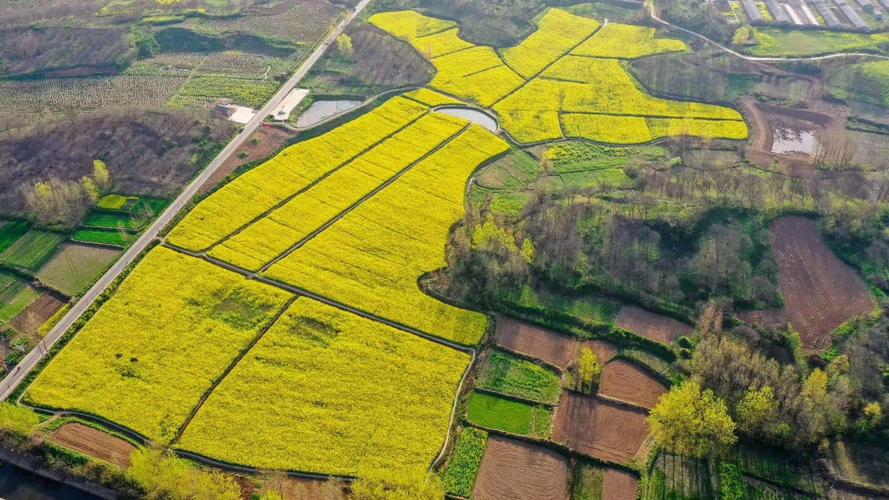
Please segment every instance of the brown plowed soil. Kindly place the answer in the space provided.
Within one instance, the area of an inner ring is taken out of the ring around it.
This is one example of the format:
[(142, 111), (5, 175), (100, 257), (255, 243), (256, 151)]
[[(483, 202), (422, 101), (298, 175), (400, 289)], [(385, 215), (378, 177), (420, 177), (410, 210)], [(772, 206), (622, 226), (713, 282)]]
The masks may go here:
[(269, 158), (286, 144), (296, 134), (277, 127), (264, 125), (251, 135), (226, 161), (204, 184), (198, 194), (203, 194), (212, 190), (220, 183), (242, 166), (255, 161)]
[(620, 311), (616, 320), (616, 326), (623, 329), (654, 341), (666, 344), (674, 342), (680, 336), (689, 335), (694, 331), (692, 326), (668, 317), (656, 314), (634, 306), (623, 306)]
[(655, 378), (643, 369), (633, 363), (623, 360), (614, 360), (606, 365), (603, 371), (599, 394), (650, 409), (656, 405), (661, 395), (667, 392), (668, 387)]
[(137, 449), (132, 444), (122, 439), (85, 425), (77, 423), (69, 423), (60, 427), (50, 436), (51, 440), (65, 447), (119, 466), (123, 469), (129, 468), (131, 455)]
[(770, 240), (779, 271), (779, 285), (785, 301), (785, 312), (794, 329), (799, 332), (805, 347), (809, 349), (822, 350), (830, 345), (832, 331), (851, 318), (870, 313), (876, 307), (873, 299), (861, 279), (854, 271), (839, 260), (826, 245), (815, 222), (801, 217), (791, 216), (777, 219), (772, 225), (770, 232)]
[(38, 333), (41, 326), (57, 312), (64, 307), (65, 302), (49, 293), (43, 293), (36, 301), (31, 304), (14, 319), (11, 323), (14, 328), (18, 330), (32, 335)]
[(603, 500), (633, 500), (637, 499), (638, 479), (635, 475), (627, 472), (614, 469), (608, 469), (605, 474), (603, 489)]
[(569, 494), (569, 468), (567, 459), (551, 449), (498, 436), (490, 436), (472, 496), (473, 500), (492, 500), (513, 499), (566, 500)]
[(346, 500), (349, 498), (345, 491), (344, 484), (322, 480), (309, 479), (289, 477), (282, 478), (266, 483), (263, 489), (263, 493), (278, 493), (283, 500)]
[(631, 409), (627, 407), (592, 397), (565, 391), (562, 395), (556, 412), (553, 440), (564, 444), (574, 451), (597, 459), (626, 465), (631, 462), (640, 450), (648, 434), (647, 416), (644, 411)]
[(601, 363), (606, 363), (613, 358), (617, 351), (616, 347), (607, 342), (599, 340), (587, 341), (583, 342), (566, 335), (500, 315), (497, 320), (495, 339), (497, 345), (510, 351), (541, 360), (564, 370), (573, 362), (578, 359), (581, 347), (586, 346), (593, 350)]

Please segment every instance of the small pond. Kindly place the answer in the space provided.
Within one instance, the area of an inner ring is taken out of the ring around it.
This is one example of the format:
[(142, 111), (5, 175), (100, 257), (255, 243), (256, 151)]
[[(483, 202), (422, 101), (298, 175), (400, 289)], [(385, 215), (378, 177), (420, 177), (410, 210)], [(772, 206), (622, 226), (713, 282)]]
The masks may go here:
[(819, 143), (813, 130), (808, 130), (796, 129), (779, 126), (773, 129), (773, 139), (771, 152), (778, 154), (797, 154), (814, 155), (816, 154)]
[(16, 467), (8, 463), (0, 462), (0, 498), (8, 500), (91, 500), (99, 498), (67, 485), (56, 482)]
[(495, 133), (499, 131), (499, 126), (496, 120), (488, 114), (476, 109), (465, 107), (445, 107), (436, 109), (437, 112), (464, 119), (481, 126)]
[(362, 104), (362, 101), (352, 100), (320, 100), (312, 103), (299, 117), (297, 121), (297, 127), (301, 128), (305, 128), (313, 126), (327, 119), (338, 115), (353, 109)]

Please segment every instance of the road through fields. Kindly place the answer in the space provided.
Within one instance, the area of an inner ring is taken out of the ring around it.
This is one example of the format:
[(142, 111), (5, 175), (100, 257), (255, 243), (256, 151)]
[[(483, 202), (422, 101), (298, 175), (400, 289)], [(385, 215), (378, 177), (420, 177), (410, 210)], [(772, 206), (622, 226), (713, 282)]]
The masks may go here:
[(52, 347), (95, 301), (163, 230), (192, 199), (203, 185), (223, 164), (261, 125), (265, 119), (284, 99), (290, 91), (302, 80), (353, 20), (367, 7), (371, 0), (361, 0), (350, 13), (337, 24), (311, 54), (296, 70), (290, 78), (243, 129), (189, 185), (125, 253), (88, 291), (44, 338), (0, 383), (0, 401), (7, 399), (15, 389), (50, 351)]

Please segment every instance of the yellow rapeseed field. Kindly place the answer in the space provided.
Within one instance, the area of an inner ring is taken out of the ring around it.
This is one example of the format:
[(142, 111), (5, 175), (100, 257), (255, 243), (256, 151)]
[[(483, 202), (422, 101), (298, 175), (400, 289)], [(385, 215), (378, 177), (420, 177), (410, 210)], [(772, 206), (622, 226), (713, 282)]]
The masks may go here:
[(473, 171), (487, 160), (509, 150), (505, 142), (482, 128), (473, 126), (409, 171), (397, 181), (346, 215), (296, 251), (274, 265), (265, 273), (269, 277), (305, 289), (401, 324), (409, 326), (442, 338), (468, 345), (477, 343), (485, 331), (487, 322), (483, 314), (459, 309), (436, 300), (419, 289), (418, 277), (445, 266), (445, 247), (449, 230), (464, 214), (464, 199), (467, 180)]
[(242, 175), (203, 201), (181, 221), (168, 237), (171, 244), (193, 251), (204, 251), (242, 226), (246, 225), (265, 212), (367, 149), (405, 127), (425, 114), (428, 108), (414, 101), (398, 97), (390, 100), (372, 112), (364, 115), (326, 134), (294, 145), (260, 166)]
[[(664, 137), (684, 134), (712, 138), (746, 139), (748, 132), (741, 113), (726, 107), (656, 98), (649, 95), (630, 75), (624, 65), (626, 60), (654, 54), (688, 50), (683, 41), (658, 38), (653, 28), (610, 23), (601, 28), (597, 21), (556, 9), (550, 9), (538, 20), (538, 30), (517, 46), (503, 50), (500, 55), (490, 47), (460, 45), (456, 53), (448, 40), (435, 41), (437, 36), (457, 30), (450, 22), (440, 25), (436, 35), (416, 36), (431, 31), (394, 26), (435, 26), (435, 20), (413, 12), (395, 12), (375, 15), (371, 22), (414, 45), (427, 56), (438, 72), (429, 86), (493, 109), (499, 116), (504, 129), (519, 143), (533, 143), (569, 137), (579, 137), (609, 143), (641, 143)], [(459, 39), (455, 33), (447, 37)]]
[(290, 295), (198, 259), (186, 256), (159, 246), (151, 252), (75, 338), (45, 369), (26, 393), (26, 401), (41, 406), (87, 412), (114, 421), (159, 442), (167, 442), (174, 436), (202, 395), (258, 333), (283, 309)]
[(294, 197), (285, 204), (214, 248), (208, 255), (255, 272), (370, 193), (462, 130), (466, 126), (465, 121), (441, 114), (431, 112), (345, 165), (307, 190)]
[(402, 95), (405, 97), (425, 105), (432, 107), (447, 105), (457, 105), (461, 104), (461, 101), (427, 88), (422, 88)]
[(184, 433), (177, 447), (228, 462), (268, 469), (365, 476), (384, 471), (423, 474), (440, 450), (447, 434), (454, 393), (470, 360), (469, 355), (306, 298), (299, 298), (210, 396)]

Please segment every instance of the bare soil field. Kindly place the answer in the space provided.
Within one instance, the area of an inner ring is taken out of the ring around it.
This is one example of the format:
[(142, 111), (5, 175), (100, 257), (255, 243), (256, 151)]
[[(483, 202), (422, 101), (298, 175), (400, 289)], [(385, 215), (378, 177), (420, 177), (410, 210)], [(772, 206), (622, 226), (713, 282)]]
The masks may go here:
[(65, 302), (59, 298), (49, 293), (45, 293), (32, 303), (14, 319), (11, 323), (14, 328), (22, 332), (34, 335), (38, 333), (41, 326), (57, 312), (64, 307)]
[(346, 500), (349, 498), (344, 489), (344, 484), (322, 480), (318, 480), (289, 477), (281, 477), (266, 483), (261, 491), (266, 494), (273, 493), (279, 494), (282, 500)]
[[(799, 333), (806, 348), (821, 351), (830, 345), (832, 331), (851, 318), (870, 313), (875, 307), (874, 301), (860, 277), (833, 254), (824, 241), (816, 223), (806, 218), (793, 216), (776, 219), (770, 230), (770, 240), (779, 270), (779, 286), (784, 297), (786, 318)], [(763, 318), (775, 321), (777, 313), (767, 313)]]
[(524, 499), (524, 498), (562, 500), (567, 499), (569, 494), (569, 468), (567, 459), (555, 451), (543, 447), (498, 436), (490, 436), (482, 461), (472, 498), (478, 500)]
[(553, 440), (567, 445), (570, 449), (593, 458), (613, 463), (626, 464), (630, 463), (640, 450), (648, 434), (647, 417), (646, 412), (634, 409), (592, 397), (564, 391), (556, 411)]
[(693, 330), (692, 326), (671, 318), (650, 312), (634, 306), (623, 306), (620, 311), (616, 320), (616, 326), (641, 336), (660, 343), (669, 344), (675, 341), (678, 337), (691, 334)]
[(78, 423), (69, 423), (62, 426), (50, 436), (51, 440), (66, 447), (85, 454), (115, 464), (124, 469), (130, 466), (130, 458), (136, 447), (124, 440), (88, 426)]
[(616, 347), (607, 342), (597, 340), (582, 342), (565, 335), (501, 315), (497, 320), (495, 335), (495, 340), (498, 346), (511, 351), (540, 360), (564, 370), (573, 362), (578, 359), (581, 348), (587, 346), (596, 353), (600, 363), (606, 363), (613, 358), (617, 351)]
[(599, 394), (650, 409), (654, 407), (662, 394), (666, 393), (668, 389), (666, 386), (643, 369), (633, 363), (623, 360), (614, 360), (606, 365), (603, 371), (599, 390)]
[(608, 469), (605, 474), (603, 489), (603, 500), (633, 500), (637, 498), (637, 493), (639, 482), (636, 476), (627, 472), (615, 469)]
[(262, 126), (245, 142), (226, 161), (205, 183), (199, 191), (199, 195), (209, 192), (239, 168), (251, 162), (268, 158), (284, 146), (295, 134), (278, 127), (268, 126)]

